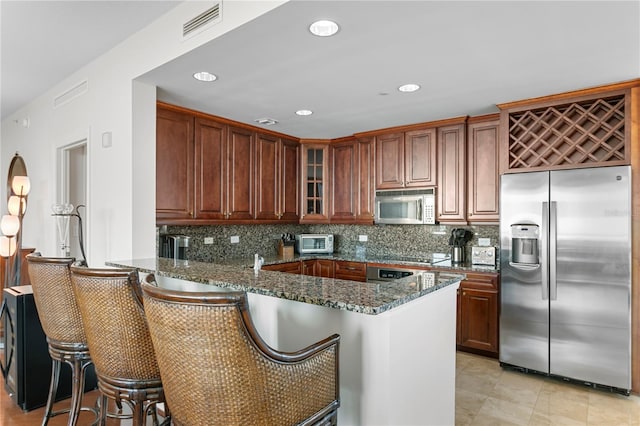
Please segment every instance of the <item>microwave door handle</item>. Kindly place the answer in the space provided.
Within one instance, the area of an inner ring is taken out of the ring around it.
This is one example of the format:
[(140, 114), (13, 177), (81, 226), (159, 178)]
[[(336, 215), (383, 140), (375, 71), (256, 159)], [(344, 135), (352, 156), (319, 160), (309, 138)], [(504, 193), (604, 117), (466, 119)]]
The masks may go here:
[(423, 198), (422, 200), (421, 198), (417, 200), (417, 215), (416, 219), (422, 223), (423, 221)]

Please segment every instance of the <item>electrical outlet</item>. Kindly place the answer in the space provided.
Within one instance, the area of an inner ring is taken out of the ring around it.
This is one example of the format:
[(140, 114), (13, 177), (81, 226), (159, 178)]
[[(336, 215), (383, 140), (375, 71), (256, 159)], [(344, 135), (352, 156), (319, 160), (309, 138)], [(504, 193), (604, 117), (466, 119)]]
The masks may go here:
[(230, 241), (232, 244), (236, 244), (239, 243), (239, 236), (232, 236), (230, 237)]
[(359, 242), (367, 242), (368, 240), (368, 235), (359, 235)]
[(490, 238), (478, 238), (478, 245), (483, 247), (487, 247), (490, 246)]
[(213, 237), (205, 237), (204, 240), (204, 244), (207, 245), (213, 244), (214, 240)]

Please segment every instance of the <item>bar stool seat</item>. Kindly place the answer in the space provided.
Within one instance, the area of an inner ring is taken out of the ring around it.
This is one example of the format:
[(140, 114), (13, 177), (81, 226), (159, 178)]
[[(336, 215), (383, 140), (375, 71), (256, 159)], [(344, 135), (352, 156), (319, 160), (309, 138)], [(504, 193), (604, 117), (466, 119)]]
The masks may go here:
[[(125, 402), (132, 406), (134, 426), (143, 426), (148, 413), (153, 415), (154, 424), (158, 423), (155, 407), (158, 402), (164, 402), (164, 395), (162, 383), (142, 304), (142, 298), (137, 271), (128, 269), (101, 269), (71, 266), (71, 278), (95, 368), (101, 394), (99, 419), (101, 425), (105, 424), (108, 399)], [(167, 418), (165, 423), (171, 419), (166, 408)]]
[(153, 285), (153, 275), (148, 275), (143, 285), (145, 311), (163, 381), (163, 385), (175, 425), (331, 425), (336, 424), (339, 404), (339, 335), (335, 334), (296, 352), (280, 352), (268, 346), (260, 337), (254, 326), (249, 313), (246, 292), (213, 293), (173, 291)]
[[(52, 359), (52, 371), (48, 397), (42, 424), (46, 426), (50, 418), (65, 413), (69, 413), (68, 426), (76, 426), (81, 409), (91, 411), (97, 415), (96, 409), (88, 407), (81, 407), (85, 381), (85, 373), (87, 368), (92, 362), (82, 321), (73, 291), (70, 275), (70, 267), (75, 258), (65, 258), (43, 257), (38, 253), (33, 253), (26, 256), (31, 283), (33, 290), (36, 307), (42, 327), (47, 339), (49, 353)], [(70, 408), (65, 410), (53, 411), (53, 405), (57, 391), (61, 367), (63, 362), (70, 365), (72, 374), (72, 391)]]

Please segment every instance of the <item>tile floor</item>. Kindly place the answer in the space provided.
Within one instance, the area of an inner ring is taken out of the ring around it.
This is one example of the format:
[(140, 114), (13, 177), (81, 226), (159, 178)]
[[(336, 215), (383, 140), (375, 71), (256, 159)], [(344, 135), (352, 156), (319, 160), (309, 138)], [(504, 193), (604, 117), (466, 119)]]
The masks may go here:
[[(497, 360), (460, 352), (457, 353), (456, 401), (456, 426), (506, 425), (613, 426), (640, 426), (640, 397), (635, 396), (626, 397), (537, 375), (526, 374), (502, 369)], [(24, 413), (13, 403), (4, 390), (0, 388), (0, 426), (32, 426), (41, 424), (43, 408)], [(55, 416), (48, 425), (66, 425), (67, 416)], [(85, 395), (85, 404), (92, 405), (98, 395), (98, 391), (93, 391)], [(79, 425), (89, 424), (93, 417), (88, 413), (82, 413)], [(118, 421), (108, 418), (107, 425), (130, 425), (131, 421)], [(68, 405), (68, 400), (57, 403), (60, 407)]]
[(534, 374), (528, 374), (501, 368), (497, 360), (460, 352), (457, 353), (456, 395), (456, 426), (471, 425), (580, 425), (597, 426), (620, 425), (640, 426), (640, 397), (634, 395), (627, 397), (596, 389)]

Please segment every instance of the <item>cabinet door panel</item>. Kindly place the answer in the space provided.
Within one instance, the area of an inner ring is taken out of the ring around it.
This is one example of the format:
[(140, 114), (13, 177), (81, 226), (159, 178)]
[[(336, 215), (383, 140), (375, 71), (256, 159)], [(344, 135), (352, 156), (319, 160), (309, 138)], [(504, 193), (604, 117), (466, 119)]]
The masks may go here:
[(319, 259), (315, 261), (314, 276), (321, 277), (330, 278), (334, 278), (334, 260), (327, 260)]
[(203, 219), (224, 219), (226, 211), (226, 134), (226, 128), (223, 124), (210, 120), (199, 118), (196, 121), (195, 137), (196, 189), (195, 217)]
[(436, 129), (426, 129), (424, 130), (413, 131), (405, 133), (405, 187), (418, 187), (435, 186), (436, 182)]
[(356, 222), (369, 224), (373, 223), (375, 205), (374, 204), (374, 163), (375, 165), (373, 137), (366, 139), (361, 139), (356, 141), (357, 151), (357, 181), (356, 185), (357, 189)]
[(302, 157), (302, 171), (303, 175), (301, 192), (302, 196), (301, 216), (300, 223), (327, 223), (329, 220), (329, 209), (327, 205), (328, 196), (330, 187), (328, 178), (329, 162), (329, 145), (305, 145), (301, 145)]
[(381, 135), (376, 137), (376, 189), (391, 189), (402, 188), (404, 184), (404, 133), (397, 133), (395, 134)]
[(297, 222), (299, 218), (299, 197), (298, 184), (300, 176), (299, 171), (299, 154), (300, 150), (299, 145), (296, 141), (282, 139), (281, 157), (280, 166), (280, 203), (281, 215), (280, 219), (284, 221)]
[(279, 182), (278, 178), (279, 166), (279, 157), (278, 153), (279, 143), (278, 139), (274, 137), (259, 134), (256, 141), (257, 155), (256, 204), (256, 219), (278, 219), (279, 211)]
[(229, 127), (228, 150), (228, 162), (229, 166), (228, 173), (228, 219), (254, 219), (253, 175), (255, 151), (254, 150), (254, 138), (253, 133), (249, 130)]
[(469, 124), (468, 144), (467, 148), (469, 163), (468, 204), (468, 221), (498, 222), (499, 217), (499, 198), (498, 145), (499, 120), (489, 121)]
[(498, 349), (497, 318), (496, 314), (498, 307), (498, 294), (494, 291), (488, 291), (464, 288), (461, 288), (460, 308), (462, 313), (461, 317), (463, 318), (460, 325), (460, 337), (459, 344), (466, 347), (497, 353)]
[(192, 219), (193, 211), (194, 174), (193, 165), (193, 143), (194, 121), (192, 116), (186, 114), (158, 108), (157, 112), (156, 131), (156, 215), (157, 219)]
[(337, 222), (351, 222), (355, 221), (355, 193), (354, 189), (356, 168), (355, 167), (355, 146), (354, 142), (333, 145), (331, 148), (331, 168), (332, 172), (331, 211), (330, 220)]
[(466, 167), (465, 154), (465, 137), (464, 124), (438, 128), (438, 187), (437, 196), (438, 200), (437, 211), (437, 221), (447, 223), (453, 223), (466, 222), (465, 193), (465, 171)]

